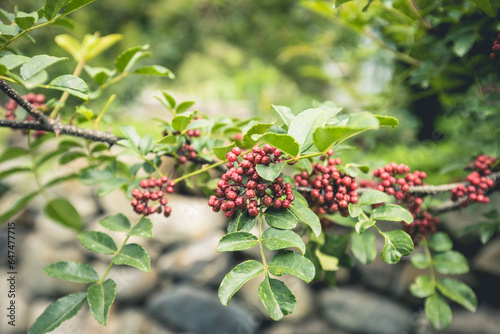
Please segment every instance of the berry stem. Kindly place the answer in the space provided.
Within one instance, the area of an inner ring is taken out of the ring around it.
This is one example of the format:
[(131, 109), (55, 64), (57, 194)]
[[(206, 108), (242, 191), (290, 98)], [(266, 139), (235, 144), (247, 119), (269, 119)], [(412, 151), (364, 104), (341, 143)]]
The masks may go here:
[[(113, 261), (111, 259), (111, 261), (107, 268), (102, 277), (97, 283), (98, 284), (102, 284), (106, 278), (110, 271), (113, 265)], [(130, 237), (128, 234), (116, 252), (114, 253), (115, 255), (120, 253), (120, 252), (126, 244)], [(139, 220), (135, 223), (137, 224), (144, 216), (140, 216)], [(135, 227), (135, 224), (134, 225)]]
[(227, 159), (226, 159), (210, 165), (208, 165), (206, 166), (187, 174), (185, 174), (176, 179), (172, 180), (176, 183), (177, 183), (183, 180), (196, 175), (204, 172), (211, 169), (221, 165), (227, 162)]
[(421, 245), (422, 243), (425, 253), (425, 254), (430, 263), (429, 269), (430, 277), (434, 286), (436, 285), (436, 281), (435, 277), (434, 266), (432, 259), (432, 257), (428, 244), (426, 236), (422, 236), (421, 241)]
[(262, 216), (263, 216), (262, 209), (260, 206), (259, 208), (258, 222), (259, 234), (259, 244), (261, 256), (263, 264), (264, 267), (266, 271), (266, 276), (267, 274), (267, 269), (268, 271), (267, 262), (265, 256), (263, 243), (262, 240), (262, 227), (263, 223)]

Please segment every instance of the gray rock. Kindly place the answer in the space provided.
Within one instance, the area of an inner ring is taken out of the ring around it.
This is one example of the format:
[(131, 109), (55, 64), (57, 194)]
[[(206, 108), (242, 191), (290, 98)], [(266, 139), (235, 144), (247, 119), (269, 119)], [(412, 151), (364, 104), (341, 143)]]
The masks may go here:
[(261, 317), (243, 306), (237, 305), (234, 300), (228, 307), (221, 305), (216, 292), (205, 289), (188, 286), (179, 286), (172, 290), (158, 294), (147, 302), (147, 309), (152, 318), (156, 320), (167, 328), (175, 331), (186, 332), (201, 334), (211, 334), (256, 333), (261, 321)]
[(335, 291), (330, 290), (322, 293), (320, 299), (320, 304), (323, 310), (324, 318), (334, 326), (338, 326), (349, 332), (367, 334), (394, 334), (409, 333), (410, 327), (409, 316), (410, 318), (410, 311), (394, 301), (387, 298), (370, 292), (357, 289), (347, 288), (343, 288)]
[(473, 259), (473, 268), (496, 275), (496, 276), (500, 276), (500, 260), (499, 262), (500, 254), (500, 238), (495, 238), (483, 247), (477, 256)]
[(164, 254), (158, 259), (157, 266), (162, 276), (187, 279), (193, 281), (203, 284), (211, 284), (218, 285), (229, 270), (229, 253), (217, 253), (217, 246), (220, 239), (224, 234), (220, 231), (212, 234), (205, 238)]
[(117, 330), (113, 333), (120, 334), (173, 334), (175, 333), (166, 329), (155, 321), (150, 318), (145, 314), (143, 310), (134, 308), (130, 309), (127, 309), (119, 314), (117, 314)]
[(75, 292), (81, 292), (83, 288), (81, 284), (71, 282), (50, 277), (44, 273), (43, 268), (48, 265), (60, 261), (70, 261), (83, 262), (84, 259), (79, 249), (72, 244), (66, 246), (62, 246), (48, 242), (42, 235), (32, 234), (26, 237), (21, 244), (18, 252), (23, 259), (19, 263), (20, 283), (23, 289), (29, 297), (35, 295), (50, 296)]
[(262, 334), (305, 334), (303, 333), (312, 334), (325, 334), (329, 333), (340, 334), (348, 334), (348, 333), (340, 329), (332, 327), (326, 322), (318, 318), (314, 318), (303, 321), (296, 323), (290, 323), (287, 317), (264, 331), (263, 330)]
[(415, 333), (422, 334), (498, 334), (500, 331), (500, 310), (483, 307), (479, 307), (475, 313), (472, 313), (463, 309), (453, 310), (452, 321), (449, 328), (443, 331), (437, 331), (432, 328), (427, 319), (424, 312), (420, 313), (417, 318), (416, 325), (417, 329)]

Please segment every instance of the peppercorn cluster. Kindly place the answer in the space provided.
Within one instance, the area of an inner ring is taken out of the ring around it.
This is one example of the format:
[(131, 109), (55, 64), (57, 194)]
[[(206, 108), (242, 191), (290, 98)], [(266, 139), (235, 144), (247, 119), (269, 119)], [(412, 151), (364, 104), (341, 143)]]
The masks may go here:
[(141, 180), (140, 185), (141, 189), (137, 188), (132, 191), (132, 195), (134, 198), (130, 201), (135, 213), (146, 216), (156, 213), (163, 213), (165, 217), (169, 217), (172, 210), (170, 206), (168, 206), (168, 200), (164, 195), (168, 193), (173, 193), (175, 184), (173, 181), (169, 181), (168, 176), (163, 176), (160, 178), (152, 178)]
[(493, 60), (497, 57), (500, 52), (500, 32), (499, 32), (496, 40), (493, 42), (492, 51), (489, 56), (491, 60)]
[(232, 217), (238, 210), (247, 211), (250, 216), (257, 216), (259, 212), (259, 207), (268, 207), (272, 206), (277, 209), (282, 208), (288, 209), (295, 198), (290, 183), (285, 183), (282, 176), (278, 176), (273, 182), (267, 181), (260, 177), (256, 170), (256, 166), (260, 164), (266, 166), (283, 161), (281, 150), (267, 144), (262, 147), (254, 146), (250, 152), (242, 155), (241, 148), (235, 147), (225, 155), (228, 160), (226, 165), (229, 170), (223, 174), (217, 184), (216, 195), (210, 196), (208, 203), (212, 208), (214, 212), (218, 212), (222, 210), (228, 218)]
[(197, 153), (192, 145), (187, 143), (184, 143), (178, 150), (177, 152), (178, 158), (179, 163), (183, 164), (187, 162), (189, 160), (193, 160), (197, 157)]
[(490, 198), (485, 195), (487, 191), (494, 186), (494, 180), (486, 177), (491, 174), (491, 167), (495, 162), (496, 159), (487, 155), (480, 155), (474, 162), (474, 167), (476, 170), (470, 173), (466, 179), (469, 185), (460, 185), (451, 190), (451, 197), (452, 201), (458, 201), (462, 198), (467, 198), (461, 202), (461, 206), (465, 207), (474, 202), (486, 204), (490, 203)]
[(436, 231), (436, 225), (440, 223), (440, 219), (433, 216), (427, 211), (422, 211), (423, 198), (413, 195), (409, 192), (410, 186), (423, 185), (423, 180), (428, 177), (424, 171), (418, 171), (410, 172), (410, 167), (406, 165), (392, 162), (391, 163), (374, 171), (373, 175), (380, 180), (376, 186), (377, 190), (387, 193), (389, 195), (393, 195), (396, 199), (396, 203), (407, 208), (414, 218), (413, 222), (409, 224), (403, 222), (403, 229), (416, 241), (418, 235), (427, 235)]
[[(40, 94), (28, 93), (27, 95), (23, 95), (23, 98), (30, 103), (33, 107), (42, 111), (46, 110), (45, 99), (46, 99), (44, 94)], [(4, 118), (10, 120), (16, 120), (16, 114), (15, 112), (18, 107), (17, 101), (10, 99), (4, 106), (6, 110)], [(34, 137), (39, 137), (45, 134), (46, 132), (42, 130), (32, 132)], [(35, 121), (34, 117), (28, 114), (24, 120), (27, 121)], [(26, 130), (22, 130), (23, 134), (27, 134), (29, 132)]]
[(312, 164), (313, 171), (310, 175), (307, 171), (302, 171), (301, 173), (294, 176), (295, 186), (311, 187), (312, 189), (305, 197), (313, 211), (318, 214), (334, 213), (338, 212), (345, 217), (349, 215), (348, 208), (349, 202), (354, 204), (358, 202), (358, 194), (357, 192), (358, 186), (354, 178), (342, 173), (335, 166), (341, 164), (341, 159), (332, 159), (333, 151), (329, 151), (328, 153), (327, 166), (320, 163)]

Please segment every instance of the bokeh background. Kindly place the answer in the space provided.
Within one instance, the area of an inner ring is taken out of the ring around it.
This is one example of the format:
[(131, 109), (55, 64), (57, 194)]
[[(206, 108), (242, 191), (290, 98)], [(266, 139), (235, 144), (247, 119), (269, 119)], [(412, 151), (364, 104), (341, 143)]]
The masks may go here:
[[(478, 154), (498, 155), (500, 116), (499, 60), (489, 57), (500, 26), (496, 17), (488, 16), (471, 1), (406, 1), (351, 1), (334, 8), (332, 1), (248, 0), (125, 0), (117, 2), (99, 0), (72, 14), (75, 28), (51, 27), (32, 32), (37, 43), (22, 38), (17, 45), (26, 55), (48, 54), (61, 57), (68, 55), (52, 41), (55, 35), (67, 33), (81, 40), (85, 34), (123, 34), (124, 39), (92, 61), (92, 66), (110, 66), (120, 51), (133, 46), (149, 44), (152, 55), (148, 62), (168, 67), (176, 74), (176, 80), (151, 78), (124, 80), (89, 106), (101, 109), (111, 93), (118, 95), (104, 118), (114, 132), (120, 124), (133, 124), (142, 133), (151, 133), (153, 118), (168, 119), (169, 114), (154, 97), (166, 90), (178, 99), (196, 101), (194, 107), (204, 114), (275, 119), (270, 104), (290, 106), (295, 114), (326, 100), (350, 112), (365, 110), (399, 118), (399, 127), (365, 134), (351, 144), (359, 148), (339, 154), (343, 160), (378, 167), (393, 160), (427, 172), (429, 185), (461, 181), (467, 173), (463, 167)], [(300, 281), (287, 282), (298, 299), (297, 312), (279, 323), (274, 323), (265, 315), (256, 294), (257, 287), (249, 284), (234, 299), (229, 308), (221, 307), (216, 297), (216, 289), (224, 274), (240, 260), (256, 256), (250, 252), (238, 254), (216, 254), (215, 248), (226, 224), (222, 216), (212, 214), (202, 200), (180, 190), (174, 201), (178, 207), (171, 219), (155, 222), (155, 239), (145, 244), (153, 259), (153, 275), (126, 268), (113, 269), (120, 290), (107, 328), (94, 324), (87, 310), (57, 330), (64, 333), (433, 333), (424, 316), (421, 302), (410, 296), (408, 286), (419, 272), (406, 263), (390, 266), (378, 260), (367, 266), (356, 265), (352, 270), (338, 272), (336, 290), (323, 281), (307, 286)], [(15, 219), (21, 238), (19, 244), (23, 324), (31, 323), (52, 300), (69, 291), (79, 291), (77, 286), (57, 281), (44, 275), (41, 268), (58, 260), (90, 261), (100, 268), (106, 259), (97, 258), (76, 244), (75, 234), (46, 219), (36, 202)], [(500, 240), (497, 235), (484, 247), (475, 236), (461, 236), (466, 225), (482, 221), (482, 213), (498, 208), (499, 197), (493, 197), (489, 207), (472, 207), (443, 216), (442, 229), (450, 233), (457, 249), (469, 258), (472, 272), (462, 278), (473, 287), (479, 297), (479, 309), (474, 315), (454, 305), (454, 320), (447, 333), (497, 333), (500, 326)], [(90, 229), (97, 228), (98, 218), (128, 210), (127, 200), (119, 192), (103, 198), (95, 198), (95, 189), (82, 186), (76, 182), (56, 190), (71, 198)], [(11, 202), (31, 181), (24, 179), (0, 180), (2, 204)], [(25, 12), (37, 9), (40, 3), (28, 0), (3, 0), (2, 7), (11, 11), (16, 7)], [(2, 146), (13, 145), (23, 140), (22, 135), (3, 128), (0, 133)], [(76, 65), (69, 60), (51, 68), (50, 75), (71, 73)], [(57, 173), (61, 167), (54, 164), (48, 172)], [(72, 113), (71, 100), (63, 112)], [(40, 90), (50, 98), (59, 94)], [(27, 328), (19, 326), (16, 333), (24, 333)], [(162, 138), (159, 123), (156, 138)], [(2, 106), (8, 99), (0, 95)]]

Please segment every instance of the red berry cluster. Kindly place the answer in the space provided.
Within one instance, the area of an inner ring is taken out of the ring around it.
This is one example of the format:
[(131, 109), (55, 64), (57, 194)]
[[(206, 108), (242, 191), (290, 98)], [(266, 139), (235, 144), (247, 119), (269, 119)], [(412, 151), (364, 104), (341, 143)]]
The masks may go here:
[(177, 152), (178, 156), (178, 161), (182, 164), (186, 163), (188, 160), (192, 160), (196, 158), (197, 157), (197, 153), (192, 145), (188, 144), (189, 143), (184, 143), (178, 150)]
[(283, 179), (280, 175), (274, 182), (269, 182), (261, 178), (255, 169), (258, 164), (267, 165), (284, 161), (280, 158), (282, 153), (279, 149), (267, 144), (261, 148), (257, 146), (253, 147), (251, 152), (243, 155), (239, 147), (234, 147), (231, 151), (226, 154), (228, 161), (226, 165), (229, 170), (223, 174), (217, 184), (217, 196), (214, 195), (210, 196), (208, 203), (212, 208), (214, 212), (224, 211), (226, 217), (231, 218), (237, 210), (245, 211), (246, 209), (251, 216), (258, 216), (260, 206), (288, 209), (295, 198), (290, 183), (284, 183)]
[[(175, 185), (173, 181), (169, 181), (167, 176), (163, 176), (157, 179), (153, 178), (145, 179), (140, 182), (141, 189), (136, 188), (132, 192), (133, 199), (131, 200), (131, 204), (137, 214), (143, 215), (145, 216), (156, 213), (163, 213), (165, 217), (169, 217), (172, 210), (170, 206), (167, 206), (168, 200), (165, 196), (166, 193), (173, 193)], [(155, 204), (159, 204), (156, 207)]]
[(439, 218), (433, 216), (427, 211), (422, 212), (422, 208), (423, 198), (415, 196), (409, 193), (410, 186), (423, 185), (423, 181), (427, 176), (426, 172), (418, 171), (410, 172), (410, 167), (406, 165), (393, 162), (374, 171), (374, 177), (382, 179), (375, 188), (378, 190), (394, 196), (396, 199), (396, 203), (406, 207), (410, 212), (415, 220), (410, 224), (403, 223), (403, 229), (416, 241), (418, 235), (427, 235), (436, 231), (436, 225), (440, 223)]
[[(45, 94), (40, 94), (28, 93), (27, 95), (23, 95), (23, 98), (31, 104), (37, 109), (44, 111), (46, 109), (45, 100)], [(16, 119), (15, 109), (16, 110), (18, 106), (17, 102), (12, 99), (10, 99), (4, 106), (6, 110), (5, 115), (5, 119), (12, 120)], [(33, 135), (35, 137), (39, 137), (45, 134), (45, 131), (40, 130), (34, 132)], [(30, 115), (25, 116), (25, 121), (34, 121), (35, 119)], [(23, 130), (23, 134), (27, 134), (27, 130)]]
[[(309, 175), (308, 171), (302, 171), (301, 173), (294, 176), (295, 184), (297, 186), (312, 187), (311, 192), (305, 196), (311, 208), (318, 214), (322, 214), (340, 212), (341, 216), (349, 216), (348, 207), (349, 203), (357, 204), (358, 198), (358, 194), (356, 190), (359, 187), (354, 178), (340, 172), (334, 165), (341, 164), (341, 159), (328, 158), (328, 165), (323, 165), (320, 163), (312, 164), (313, 172)], [(332, 151), (327, 153), (330, 157), (333, 153)]]
[[(384, 167), (377, 168), (373, 173), (374, 176), (381, 179), (381, 180), (376, 187), (377, 190), (387, 193), (389, 195), (394, 195), (397, 200), (403, 200), (410, 186), (418, 185), (422, 185), (424, 180), (428, 175), (424, 172), (416, 171), (410, 174), (410, 168), (406, 165), (392, 162)], [(398, 175), (403, 176), (405, 177), (398, 177)]]
[(491, 174), (491, 167), (496, 159), (487, 155), (481, 155), (475, 160), (474, 164), (475, 170), (467, 176), (468, 185), (460, 185), (451, 190), (451, 198), (453, 201), (457, 201), (462, 198), (467, 197), (461, 204), (464, 208), (468, 205), (473, 202), (487, 204), (491, 201), (486, 195), (486, 191), (494, 186), (495, 181), (486, 177), (486, 176)]
[(497, 57), (500, 52), (500, 31), (499, 33), (496, 40), (494, 42), (492, 48), (492, 53), (490, 53), (490, 59), (493, 60)]

